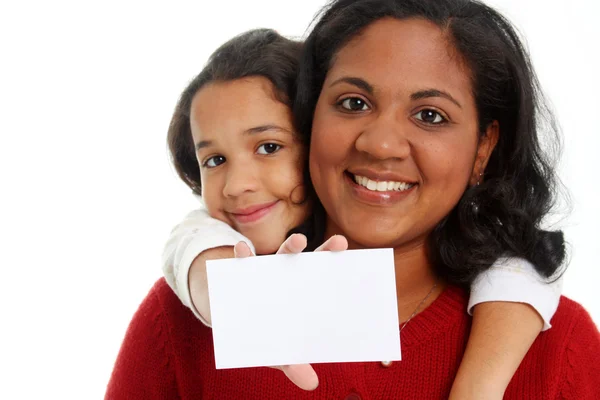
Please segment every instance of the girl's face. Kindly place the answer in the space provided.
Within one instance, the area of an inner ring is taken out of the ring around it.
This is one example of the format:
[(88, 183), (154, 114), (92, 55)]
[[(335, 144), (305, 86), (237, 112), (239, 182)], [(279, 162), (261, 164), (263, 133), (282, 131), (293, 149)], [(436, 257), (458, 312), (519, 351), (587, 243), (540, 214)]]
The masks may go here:
[(202, 197), (211, 216), (225, 222), (250, 239), (256, 248), (257, 254), (273, 254), (285, 239), (288, 231), (302, 223), (308, 216), (310, 209), (309, 201), (305, 201), (305, 191), (303, 185), (303, 166), (305, 150), (298, 140), (292, 124), (291, 111), (287, 106), (276, 99), (273, 85), (265, 77), (252, 77), (231, 81), (210, 83), (201, 89), (194, 97), (191, 108), (190, 123), (201, 173)]
[(443, 32), (432, 23), (419, 19), (400, 20), (385, 18), (371, 24), (338, 52), (327, 75), (315, 109), (310, 152), (310, 170), (315, 189), (328, 214), (328, 234), (345, 233), (353, 247), (410, 247), (422, 245), (427, 236), (458, 202), (467, 187), (477, 182), (497, 138), (497, 124), (492, 124), (484, 138), (479, 139), (477, 115), (469, 72)]

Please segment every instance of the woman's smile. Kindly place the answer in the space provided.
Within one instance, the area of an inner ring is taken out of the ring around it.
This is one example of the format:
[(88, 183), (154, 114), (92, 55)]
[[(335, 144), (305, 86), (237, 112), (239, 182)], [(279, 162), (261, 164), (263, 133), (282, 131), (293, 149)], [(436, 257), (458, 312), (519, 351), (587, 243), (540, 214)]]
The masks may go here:
[(355, 196), (357, 200), (368, 204), (384, 206), (394, 205), (404, 200), (416, 190), (417, 184), (404, 179), (399, 179), (395, 180), (389, 179), (384, 180), (382, 176), (379, 180), (373, 176), (375, 174), (369, 174), (373, 179), (363, 175), (353, 174), (346, 171), (345, 176), (345, 180), (351, 189), (351, 193)]

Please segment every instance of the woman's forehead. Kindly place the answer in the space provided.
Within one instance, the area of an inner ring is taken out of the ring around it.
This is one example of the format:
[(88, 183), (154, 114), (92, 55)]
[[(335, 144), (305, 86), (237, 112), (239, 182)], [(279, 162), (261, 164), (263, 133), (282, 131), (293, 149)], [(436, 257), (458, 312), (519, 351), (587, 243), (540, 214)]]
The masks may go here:
[(371, 24), (339, 50), (327, 75), (326, 81), (331, 82), (345, 76), (357, 76), (367, 81), (378, 89), (400, 87), (407, 89), (427, 87), (440, 88), (467, 96), (472, 93), (470, 73), (459, 53), (454, 47), (447, 33), (431, 22), (418, 18), (402, 20), (391, 18), (384, 18)]

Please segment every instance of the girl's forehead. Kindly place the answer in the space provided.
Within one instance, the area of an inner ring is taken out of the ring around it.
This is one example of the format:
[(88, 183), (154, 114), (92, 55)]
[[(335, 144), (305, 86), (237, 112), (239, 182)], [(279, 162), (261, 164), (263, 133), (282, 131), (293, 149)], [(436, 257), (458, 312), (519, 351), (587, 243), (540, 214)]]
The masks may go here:
[(191, 120), (198, 119), (198, 123), (202, 120), (220, 120), (236, 116), (235, 120), (252, 120), (270, 114), (282, 114), (287, 117), (290, 111), (289, 107), (280, 101), (277, 97), (274, 87), (268, 79), (261, 77), (250, 77), (227, 81), (221, 81), (211, 82), (197, 92), (192, 102), (191, 111)]
[(199, 143), (204, 143), (203, 148), (222, 140), (228, 140), (233, 143), (240, 138), (256, 137), (265, 132), (281, 132), (294, 134), (292, 116), (290, 108), (275, 97), (273, 86), (266, 78), (255, 77), (226, 81), (219, 81), (211, 83), (202, 88), (195, 96), (192, 103), (190, 115), (190, 122), (191, 132), (197, 147)]

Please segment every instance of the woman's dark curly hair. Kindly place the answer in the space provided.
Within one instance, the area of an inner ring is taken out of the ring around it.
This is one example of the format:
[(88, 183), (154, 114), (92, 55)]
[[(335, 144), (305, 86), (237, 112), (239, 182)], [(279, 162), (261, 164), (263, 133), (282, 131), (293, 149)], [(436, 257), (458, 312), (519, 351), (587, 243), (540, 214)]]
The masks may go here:
[(315, 107), (327, 73), (338, 51), (367, 26), (382, 18), (389, 17), (400, 19), (422, 18), (432, 22), (445, 32), (470, 69), (481, 135), (485, 135), (489, 124), (498, 120), (500, 130), (498, 143), (491, 156), (481, 185), (468, 188), (454, 209), (439, 223), (430, 236), (429, 245), (430, 257), (439, 276), (454, 284), (468, 284), (481, 272), (488, 268), (501, 256), (521, 257), (530, 261), (542, 276), (551, 277), (566, 259), (563, 232), (542, 230), (539, 225), (552, 208), (558, 183), (554, 168), (555, 157), (542, 151), (539, 137), (544, 129), (548, 134), (544, 141), (557, 156), (560, 146), (558, 132), (552, 116), (545, 104), (527, 52), (510, 22), (493, 9), (477, 1), (467, 0), (334, 0), (323, 9), (305, 43), (299, 75), (294, 111), (300, 133), (309, 142)]

